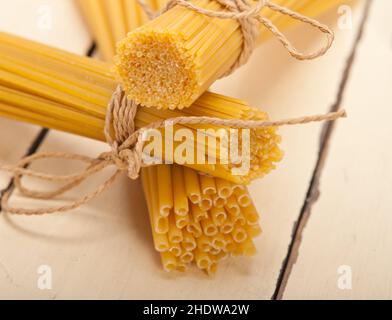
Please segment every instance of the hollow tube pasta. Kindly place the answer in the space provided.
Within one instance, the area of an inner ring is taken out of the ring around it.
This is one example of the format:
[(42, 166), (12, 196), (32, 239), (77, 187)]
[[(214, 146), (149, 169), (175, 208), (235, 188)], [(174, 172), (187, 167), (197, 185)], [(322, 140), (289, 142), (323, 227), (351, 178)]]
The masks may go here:
[(172, 213), (169, 217), (169, 223), (168, 236), (170, 243), (181, 243), (183, 240), (183, 235), (181, 229), (177, 227), (175, 219), (175, 217)]
[(244, 242), (248, 237), (248, 235), (245, 229), (241, 227), (238, 227), (234, 229), (233, 234), (233, 240), (238, 243)]
[(195, 260), (198, 267), (198, 268), (202, 269), (206, 269), (210, 266), (212, 262), (210, 257), (208, 254), (197, 249), (195, 251)]
[(191, 203), (190, 206), (191, 206), (191, 210), (194, 220), (199, 222), (199, 221), (208, 217), (208, 212), (201, 209), (199, 204), (197, 204)]
[(210, 216), (206, 219), (203, 219), (201, 222), (202, 229), (204, 234), (208, 236), (213, 236), (217, 234), (218, 232), (218, 228), (213, 222)]
[(247, 207), (251, 205), (252, 201), (249, 194), (247, 190), (245, 190), (237, 189), (237, 191), (235, 193), (238, 205), (242, 207)]
[(246, 207), (244, 207), (241, 209), (249, 225), (258, 225), (259, 219), (260, 219), (256, 209), (254, 205), (252, 204)]
[(211, 209), (213, 205), (213, 203), (212, 199), (210, 195), (204, 195), (201, 197), (201, 201), (199, 202), (199, 206), (202, 211), (207, 211)]
[(180, 244), (178, 243), (171, 243), (170, 245), (169, 252), (173, 254), (177, 258), (181, 256), (182, 252), (182, 248)]
[(203, 234), (196, 240), (198, 249), (203, 252), (209, 252), (211, 248), (211, 238)]
[(158, 184), (156, 190), (158, 194), (159, 202), (159, 212), (161, 216), (166, 217), (168, 216), (170, 212), (173, 208), (173, 190), (171, 172), (171, 166), (163, 165), (156, 165), (157, 179), (165, 188), (158, 188)]
[(203, 195), (213, 195), (217, 193), (215, 181), (215, 179), (209, 176), (203, 175), (201, 175), (199, 176), (200, 180), (201, 190)]
[(222, 179), (217, 178), (216, 181), (217, 190), (219, 197), (226, 199), (230, 197), (233, 191), (232, 192), (232, 187), (229, 181)]
[(176, 257), (171, 253), (169, 252), (164, 252), (162, 253), (161, 254), (161, 259), (164, 270), (168, 272), (171, 272), (176, 270), (178, 265)]
[(183, 168), (180, 166), (172, 166), (172, 178), (173, 182), (172, 186), (173, 188), (174, 202), (174, 210), (176, 214), (180, 216), (184, 216), (189, 213), (189, 205), (186, 190), (183, 172)]
[(222, 198), (219, 194), (215, 194), (217, 195), (214, 195), (213, 202), (213, 206), (219, 208), (223, 208), (227, 203), (227, 198), (223, 197)]
[(186, 227), (186, 229), (190, 234), (196, 238), (200, 237), (202, 234), (202, 228), (200, 222), (196, 220), (193, 218), (188, 224)]
[(227, 202), (225, 206), (226, 210), (232, 215), (236, 216), (240, 214), (241, 211), (236, 199), (234, 195), (233, 195), (229, 197)]
[(177, 227), (177, 228), (182, 229), (186, 227), (189, 223), (190, 219), (188, 214), (184, 215), (181, 215), (175, 214), (175, 223)]
[(210, 213), (213, 223), (217, 226), (222, 226), (227, 219), (228, 217), (226, 212), (224, 208), (214, 207), (212, 207), (210, 211)]

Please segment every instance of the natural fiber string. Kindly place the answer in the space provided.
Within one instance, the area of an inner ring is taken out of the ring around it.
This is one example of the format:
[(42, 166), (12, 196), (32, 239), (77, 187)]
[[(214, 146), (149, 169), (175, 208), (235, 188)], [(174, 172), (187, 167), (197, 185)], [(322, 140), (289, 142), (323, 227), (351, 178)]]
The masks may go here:
[[(134, 180), (138, 178), (140, 170), (144, 165), (142, 161), (143, 145), (143, 135), (147, 130), (163, 128), (167, 125), (184, 124), (209, 124), (246, 129), (255, 129), (279, 126), (304, 124), (312, 122), (331, 121), (347, 116), (344, 110), (327, 114), (310, 116), (277, 121), (224, 120), (219, 118), (207, 117), (179, 117), (156, 122), (135, 131), (134, 122), (137, 106), (133, 101), (127, 98), (119, 85), (113, 95), (108, 105), (104, 132), (111, 151), (100, 154), (97, 158), (93, 158), (71, 153), (38, 153), (20, 160), (15, 166), (0, 165), (0, 170), (14, 173), (15, 187), (22, 196), (38, 199), (53, 199), (76, 187), (93, 175), (102, 171), (108, 167), (115, 167), (116, 171), (112, 176), (90, 193), (68, 204), (54, 207), (31, 209), (10, 206), (9, 201), (12, 190), (7, 191), (4, 195), (2, 201), (2, 211), (20, 215), (40, 215), (73, 210), (85, 204), (99, 195), (107, 189), (115, 182), (122, 172), (126, 171), (129, 178)], [(25, 168), (36, 160), (59, 159), (87, 162), (87, 167), (79, 173), (64, 175), (47, 174)], [(52, 191), (46, 192), (26, 188), (21, 181), (23, 175), (46, 181), (58, 183), (65, 183), (65, 185)], [(114, 138), (111, 133), (113, 127)]]
[[(210, 17), (224, 19), (232, 19), (237, 20), (241, 27), (243, 35), (243, 50), (234, 64), (220, 77), (222, 78), (231, 74), (237, 69), (247, 63), (256, 46), (256, 44), (260, 31), (259, 24), (264, 25), (288, 51), (290, 55), (299, 60), (309, 60), (314, 59), (323, 55), (329, 50), (334, 40), (334, 32), (327, 26), (314, 19), (310, 18), (284, 7), (278, 5), (268, 0), (258, 0), (253, 6), (249, 0), (214, 0), (227, 10), (223, 11), (213, 11), (202, 8), (186, 0), (170, 0), (162, 11), (158, 14), (154, 14), (150, 6), (143, 0), (137, 0), (141, 7), (149, 18), (152, 19), (160, 15), (178, 5)], [(302, 53), (297, 50), (283, 33), (268, 19), (261, 16), (261, 11), (265, 7), (302, 22), (318, 29), (327, 36), (327, 42), (325, 46), (314, 52), (309, 54)]]

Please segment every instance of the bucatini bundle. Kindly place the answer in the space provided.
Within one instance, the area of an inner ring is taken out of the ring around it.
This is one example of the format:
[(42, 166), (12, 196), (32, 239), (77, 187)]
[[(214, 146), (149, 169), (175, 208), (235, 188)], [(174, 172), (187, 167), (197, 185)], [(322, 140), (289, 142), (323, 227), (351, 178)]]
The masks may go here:
[[(30, 112), (30, 121), (34, 122), (37, 115), (43, 116), (48, 127), (59, 127), (80, 134), (80, 127), (88, 127), (89, 137), (104, 140), (103, 129), (107, 105), (116, 86), (115, 76), (110, 72), (110, 65), (93, 59), (82, 57), (3, 33), (0, 34), (0, 113), (17, 119), (22, 109)], [(250, 170), (247, 175), (232, 175), (232, 169), (241, 166), (241, 163), (226, 163), (219, 158), (225, 153), (219, 148), (220, 143), (209, 145), (211, 134), (202, 135), (203, 139), (197, 139), (198, 133), (197, 129), (206, 129), (204, 125), (174, 125), (174, 135), (179, 129), (188, 128), (194, 137), (185, 141), (196, 154), (201, 153), (206, 164), (194, 164), (186, 163), (185, 165), (196, 170), (237, 183), (246, 183), (271, 171), (282, 157), (282, 153), (279, 147), (280, 139), (275, 128), (264, 128), (251, 131)], [(137, 128), (143, 127), (154, 121), (180, 116), (213, 116), (225, 119), (267, 119), (267, 115), (256, 108), (251, 107), (241, 101), (212, 93), (205, 93), (191, 107), (184, 110), (157, 110), (153, 108), (139, 107), (135, 122)], [(172, 136), (166, 137), (165, 129), (161, 129), (163, 145), (172, 140)], [(172, 155), (165, 154), (163, 150), (161, 154), (152, 155), (172, 160)], [(208, 154), (216, 155), (216, 165), (208, 161)], [(216, 126), (208, 126), (209, 129), (223, 129)], [(174, 148), (179, 145), (178, 141), (174, 143)], [(208, 153), (210, 148), (217, 152)], [(217, 134), (216, 141), (220, 140)]]
[[(240, 185), (233, 185), (222, 179), (213, 179), (203, 176), (198, 177), (194, 170), (176, 165), (170, 166), (161, 165), (142, 169), (142, 180), (147, 201), (152, 229), (155, 249), (160, 253), (163, 266), (166, 271), (183, 271), (190, 263), (195, 262), (196, 266), (210, 274), (215, 273), (218, 261), (230, 256), (244, 255), (251, 256), (255, 254), (256, 249), (252, 239), (260, 234), (259, 216), (245, 187)], [(166, 185), (167, 189), (159, 188), (158, 185)], [(175, 196), (169, 193), (175, 189)], [(189, 189), (198, 190), (193, 194)]]
[[(116, 64), (123, 86), (129, 97), (141, 105), (166, 109), (171, 109), (188, 107), (218, 79), (232, 67), (239, 57), (243, 49), (243, 36), (240, 25), (236, 20), (215, 18), (204, 15), (180, 6), (176, 6), (160, 16), (128, 34), (127, 38), (119, 43)], [(273, 2), (308, 16), (315, 16), (329, 9), (337, 6), (342, 0), (317, 1), (313, 0), (277, 0)], [(268, 8), (264, 8), (260, 14), (264, 17), (270, 19), (278, 28), (283, 29), (292, 24), (291, 18), (272, 11)], [(225, 9), (215, 0), (192, 0), (191, 2), (199, 7), (214, 11), (221, 11)], [(265, 34), (270, 32), (261, 26), (260, 42), (266, 38)]]

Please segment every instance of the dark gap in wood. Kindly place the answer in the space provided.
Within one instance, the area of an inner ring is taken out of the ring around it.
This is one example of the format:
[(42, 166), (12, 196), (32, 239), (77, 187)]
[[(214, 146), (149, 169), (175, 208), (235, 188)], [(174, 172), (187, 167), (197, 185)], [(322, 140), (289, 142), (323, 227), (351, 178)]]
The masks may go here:
[(94, 54), (97, 48), (96, 43), (97, 42), (93, 42), (88, 50), (86, 54), (87, 57), (92, 57)]
[[(27, 150), (24, 156), (25, 157), (29, 156), (37, 152), (40, 147), (49, 133), (51, 131), (50, 130), (46, 128), (42, 128), (33, 141)], [(14, 178), (12, 178), (6, 188), (0, 191), (0, 214), (1, 212), (1, 201), (4, 194), (14, 188)], [(92, 57), (96, 50), (96, 44), (97, 43), (93, 42), (88, 49), (85, 56)], [(29, 166), (25, 166), (26, 169)]]
[[(335, 122), (329, 122), (324, 124), (321, 132), (318, 159), (315, 166), (310, 184), (302, 207), (298, 218), (294, 225), (290, 243), (288, 249), (287, 254), (283, 262), (277, 282), (275, 290), (271, 299), (276, 300), (282, 299), (289, 278), (294, 265), (297, 260), (300, 245), (301, 245), (303, 231), (306, 226), (311, 214), (311, 210), (313, 206), (317, 201), (320, 195), (319, 186), (321, 176), (328, 154), (331, 137), (335, 128)], [(356, 57), (357, 51), (363, 35), (370, 11), (372, 0), (367, 0), (364, 10), (359, 29), (349, 56), (346, 62), (345, 68), (343, 72), (335, 102), (330, 108), (331, 113), (340, 109), (351, 71)]]
[[(40, 130), (40, 131), (29, 147), (27, 151), (24, 156), (25, 157), (29, 156), (35, 153), (39, 148), (41, 144), (42, 144), (46, 137), (49, 132), (49, 130), (45, 128), (44, 128)], [(9, 183), (7, 187), (3, 190), (1, 191), (0, 196), (0, 213), (1, 211), (1, 200), (4, 194), (7, 192), (11, 191), (14, 187), (14, 178), (12, 178)], [(29, 167), (28, 166), (27, 164), (24, 168), (25, 168)]]

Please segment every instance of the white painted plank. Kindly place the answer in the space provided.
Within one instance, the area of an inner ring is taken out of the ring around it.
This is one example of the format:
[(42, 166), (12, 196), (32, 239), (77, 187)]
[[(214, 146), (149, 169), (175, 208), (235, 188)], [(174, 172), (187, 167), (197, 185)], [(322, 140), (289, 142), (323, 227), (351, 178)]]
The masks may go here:
[[(31, 144), (39, 130), (39, 128), (33, 126), (17, 123), (13, 121), (5, 119), (0, 118), (0, 163), (6, 163), (8, 164), (13, 163), (22, 157)], [(8, 185), (11, 179), (11, 175), (4, 172), (0, 172), (0, 190), (4, 190)]]
[(15, 0), (11, 1), (2, 1), (0, 5), (0, 30), (8, 32), (66, 50), (72, 52), (79, 54), (83, 54), (87, 51), (91, 44), (91, 39), (83, 20), (73, 0)]
[(349, 118), (338, 124), (332, 138), (327, 160), (321, 179), (321, 196), (312, 209), (312, 213), (304, 232), (297, 263), (294, 266), (284, 297), (288, 299), (314, 298), (329, 299), (392, 299), (392, 261), (391, 257), (392, 245), (392, 201), (391, 197), (392, 175), (392, 127), (390, 123), (392, 96), (391, 88), (392, 78), (392, 55), (391, 38), (392, 22), (390, 18), (392, 3), (387, 0), (378, 0), (373, 2), (363, 39), (358, 49), (357, 56), (344, 98), (343, 104), (348, 110)]
[[(290, 241), (291, 229), (302, 205), (317, 155), (320, 124), (305, 127), (286, 129), (281, 130), (287, 155), (278, 170), (263, 180), (252, 184), (252, 192), (258, 208), (263, 215), (264, 235), (256, 241), (260, 253), (253, 259), (231, 259), (220, 265), (217, 277), (210, 279), (196, 271), (181, 275), (168, 275), (161, 270), (157, 254), (153, 251), (145, 206), (138, 183), (131, 183), (125, 178), (102, 197), (68, 215), (58, 215), (37, 218), (12, 217), (0, 226), (0, 242), (13, 244), (1, 250), (0, 256), (9, 276), (3, 281), (8, 296), (30, 298), (144, 298), (148, 299), (161, 298), (193, 299), (204, 298), (259, 299), (270, 298), (274, 290), (279, 271)], [(322, 112), (326, 112), (334, 100), (345, 61), (351, 48), (362, 6), (355, 13), (354, 29), (347, 31), (339, 31), (333, 50), (325, 57), (316, 61), (306, 63), (294, 61), (274, 42), (269, 43), (255, 52), (249, 64), (231, 77), (214, 86), (218, 91), (245, 99), (268, 110), (273, 119)], [(43, 146), (43, 150), (81, 152), (92, 155), (102, 151), (103, 145), (61, 133), (53, 132)], [(49, 291), (37, 290), (37, 268), (41, 265), (50, 265), (53, 272), (53, 289)], [(292, 33), (295, 42), (300, 46), (306, 43), (305, 37)], [(54, 170), (64, 169), (67, 164), (51, 164)], [(308, 45), (308, 49), (321, 45), (322, 41), (313, 41)], [(336, 12), (325, 21), (336, 24)], [(25, 259), (26, 252), (30, 252), (29, 259)], [(71, 193), (69, 199), (78, 194)], [(15, 248), (24, 248), (20, 252)]]
[[(91, 39), (73, 2), (69, 0), (13, 0), (13, 1), (0, 1), (0, 30), (38, 41), (80, 54), (84, 54), (88, 49), (91, 44)], [(22, 157), (25, 153), (40, 129), (36, 126), (28, 125), (0, 118), (0, 163), (13, 163)], [(10, 175), (0, 172), (0, 190), (5, 188), (8, 184), (10, 179)]]

